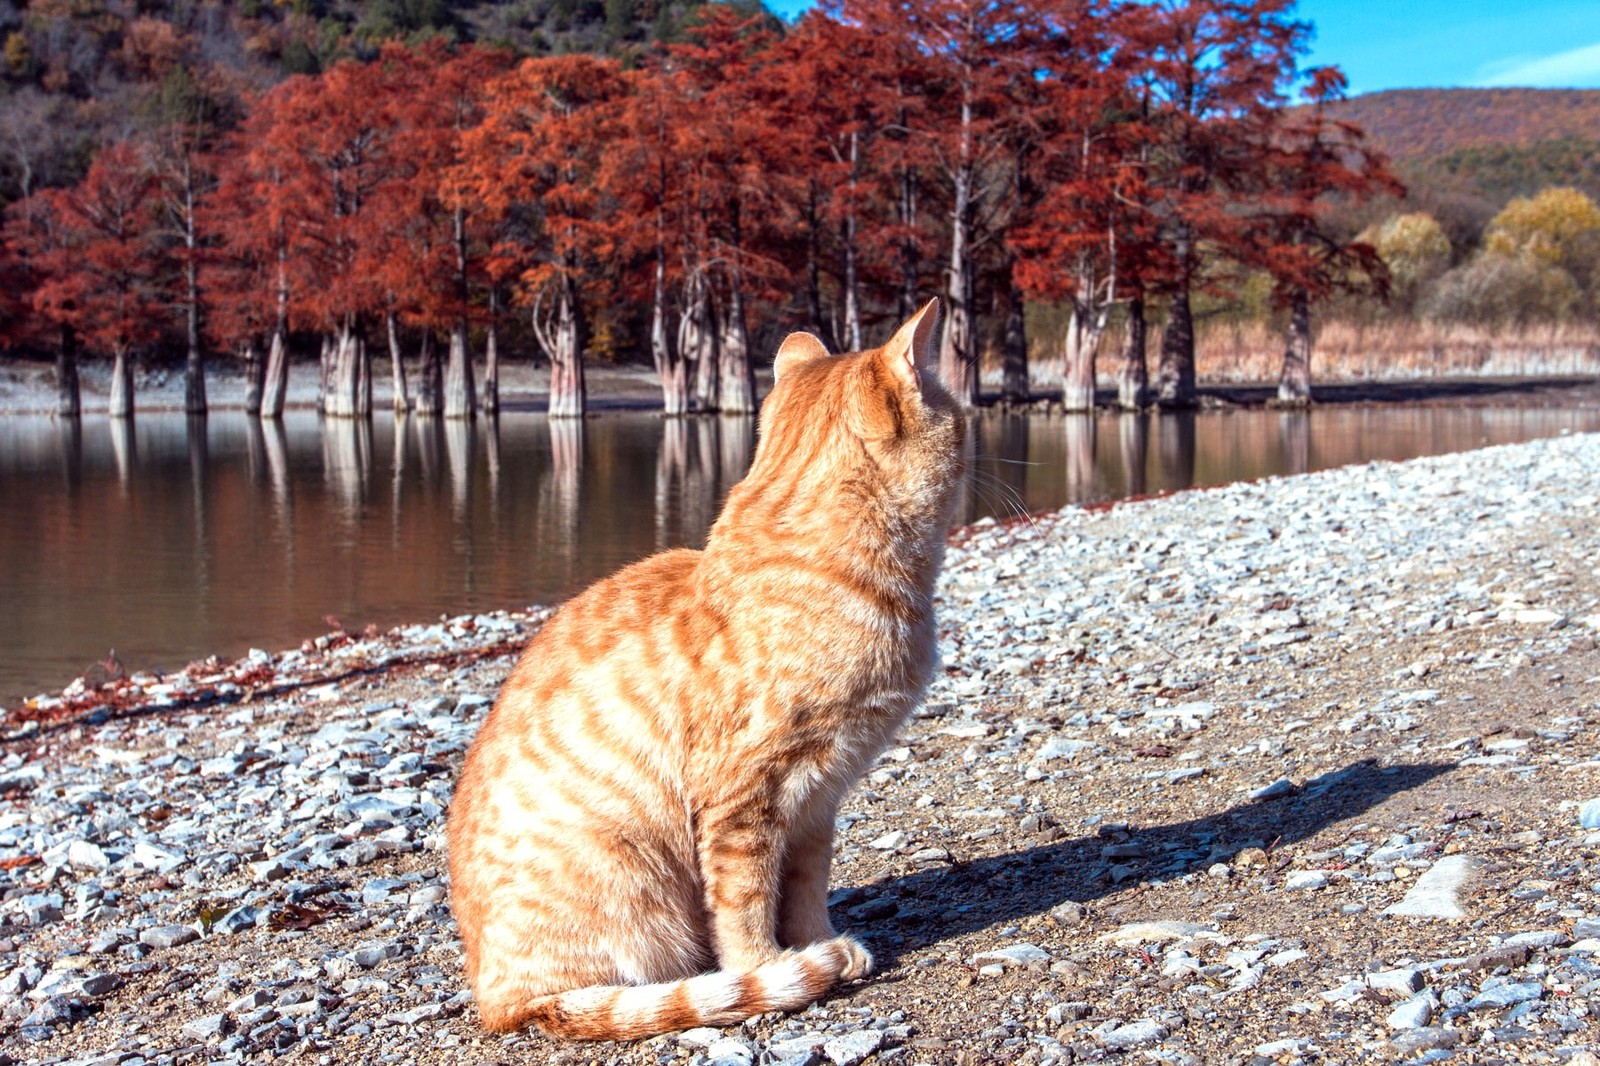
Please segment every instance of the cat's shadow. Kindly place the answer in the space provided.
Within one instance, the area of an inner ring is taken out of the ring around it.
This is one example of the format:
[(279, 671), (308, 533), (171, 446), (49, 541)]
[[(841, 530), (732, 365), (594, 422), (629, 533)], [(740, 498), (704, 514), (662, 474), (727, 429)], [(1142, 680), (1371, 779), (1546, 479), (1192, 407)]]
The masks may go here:
[[(1263, 872), (1280, 866), (1284, 847), (1307, 838), (1335, 822), (1355, 818), (1388, 799), (1455, 768), (1454, 764), (1424, 763), (1382, 767), (1363, 760), (1307, 781), (1290, 795), (1244, 803), (1215, 814), (1176, 823), (1130, 827), (1128, 834), (1100, 832), (967, 861), (952, 847), (957, 863), (840, 887), (829, 897), (834, 926), (860, 936), (873, 952), (881, 972), (905, 955), (926, 951), (962, 935), (1041, 915), (1070, 900), (1085, 904), (1128, 892), (1141, 884), (1197, 873), (1204, 879), (1208, 866), (1252, 845), (1270, 848)], [(1195, 907), (1195, 914), (1161, 914), (1162, 918), (1205, 922), (1226, 897)], [(1106, 858), (1102, 850), (1116, 843), (1142, 845), (1146, 857)], [(1114, 884), (1109, 872), (1111, 864), (1132, 864)], [(1329, 840), (1330, 850), (1342, 842)]]

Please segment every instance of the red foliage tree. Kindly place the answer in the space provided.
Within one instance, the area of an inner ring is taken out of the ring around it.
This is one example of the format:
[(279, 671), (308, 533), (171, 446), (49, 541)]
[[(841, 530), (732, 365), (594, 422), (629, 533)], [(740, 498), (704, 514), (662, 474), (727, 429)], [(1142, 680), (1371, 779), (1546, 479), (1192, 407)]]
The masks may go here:
[(605, 282), (613, 252), (607, 205), (601, 192), (599, 178), (615, 104), (627, 89), (616, 62), (576, 55), (526, 61), (488, 87), (483, 122), (463, 136), (462, 162), (451, 181), (461, 197), (478, 205), (488, 218), (503, 222), (516, 214), (525, 223), (525, 240), (502, 240), (498, 254), (516, 265), (518, 302), (530, 311), (534, 330), (552, 365), (549, 414), (558, 417), (582, 416), (586, 404), (582, 358), (589, 339), (585, 304)]
[(75, 188), (43, 191), (35, 195), (35, 225), (24, 232), (37, 282), (31, 298), (34, 308), (49, 321), (81, 338), (91, 348), (114, 356), (109, 405), (112, 417), (130, 417), (134, 410), (131, 361), (134, 345), (156, 338), (164, 303), (161, 283), (164, 267), (154, 233), (155, 180), (147, 159), (135, 144), (120, 141), (103, 149)]
[(1314, 69), (1303, 92), (1305, 104), (1286, 118), (1277, 134), (1264, 189), (1251, 211), (1252, 261), (1273, 276), (1275, 302), (1290, 312), (1289, 336), (1279, 381), (1278, 400), (1285, 405), (1301, 406), (1311, 402), (1311, 305), (1340, 289), (1387, 296), (1388, 272), (1373, 246), (1337, 233), (1328, 218), (1329, 205), (1337, 200), (1403, 192), (1381, 155), (1368, 148), (1358, 127), (1329, 117), (1326, 105), (1344, 97), (1345, 78), (1335, 67)]

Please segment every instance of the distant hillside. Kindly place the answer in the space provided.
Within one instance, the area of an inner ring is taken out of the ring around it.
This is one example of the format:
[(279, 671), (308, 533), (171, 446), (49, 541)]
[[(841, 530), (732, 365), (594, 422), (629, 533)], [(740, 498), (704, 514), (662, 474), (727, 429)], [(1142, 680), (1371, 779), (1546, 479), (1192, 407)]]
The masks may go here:
[(1572, 138), (1600, 142), (1600, 90), (1534, 89), (1411, 89), (1385, 91), (1358, 96), (1337, 105), (1338, 117), (1355, 122), (1366, 130), (1371, 141), (1398, 162), (1409, 162), (1474, 148), (1529, 147), (1541, 142)]

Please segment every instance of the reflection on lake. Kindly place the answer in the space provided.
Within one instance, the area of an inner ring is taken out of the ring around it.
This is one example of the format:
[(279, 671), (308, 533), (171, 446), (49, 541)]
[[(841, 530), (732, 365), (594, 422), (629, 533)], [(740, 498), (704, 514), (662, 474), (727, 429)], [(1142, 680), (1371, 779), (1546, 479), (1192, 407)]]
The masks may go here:
[[(416, 419), (324, 422), (312, 412), (291, 412), (281, 425), (226, 412), (194, 421), (180, 414), (145, 414), (130, 422), (87, 417), (79, 424), (38, 416), (0, 416), (0, 703), (63, 685), (113, 648), (130, 670), (171, 667), (211, 653), (239, 655), (251, 646), (279, 650), (326, 629), (330, 614), (351, 628), (389, 625), (461, 612), (557, 601), (599, 577), (663, 547), (700, 544), (728, 488), (744, 474), (755, 441), (749, 418), (666, 420), (648, 412), (551, 423), (540, 415), (506, 414), (496, 423)], [(975, 462), (959, 521), (1380, 459), (1397, 459), (1600, 427), (1600, 411), (1562, 408), (1327, 407), (1305, 412), (1246, 410), (1194, 414), (1085, 416), (985, 414), (974, 419)]]

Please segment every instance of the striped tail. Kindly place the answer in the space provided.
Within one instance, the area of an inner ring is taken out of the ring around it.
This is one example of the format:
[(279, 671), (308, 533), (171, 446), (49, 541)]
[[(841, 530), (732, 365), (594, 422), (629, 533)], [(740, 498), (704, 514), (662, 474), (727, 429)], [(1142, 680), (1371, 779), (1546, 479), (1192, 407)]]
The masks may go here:
[(512, 1028), (531, 1022), (552, 1036), (589, 1040), (631, 1040), (695, 1027), (731, 1025), (765, 1012), (799, 1010), (816, 1001), (843, 976), (862, 976), (871, 969), (871, 958), (860, 945), (848, 938), (841, 937), (786, 952), (768, 963), (745, 973), (719, 971), (674, 982), (639, 986), (592, 986), (541, 997), (523, 1005)]

